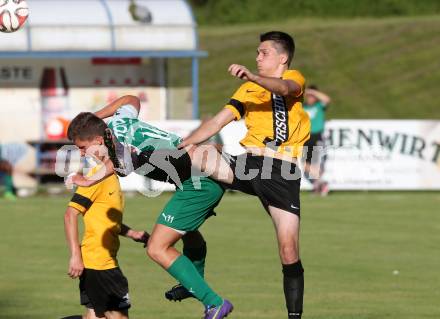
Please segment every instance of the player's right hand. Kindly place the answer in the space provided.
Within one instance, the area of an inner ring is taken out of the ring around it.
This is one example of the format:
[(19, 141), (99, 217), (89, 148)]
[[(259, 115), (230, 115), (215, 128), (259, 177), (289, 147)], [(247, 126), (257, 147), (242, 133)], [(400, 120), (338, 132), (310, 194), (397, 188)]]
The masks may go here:
[(73, 279), (80, 277), (84, 269), (84, 265), (82, 260), (81, 257), (76, 257), (72, 256), (69, 262), (69, 264), (68, 275)]
[(237, 64), (233, 64), (229, 66), (228, 71), (232, 76), (237, 77), (243, 80), (248, 81), (252, 81), (254, 77), (254, 74), (248, 70), (245, 66)]
[(73, 176), (77, 174), (76, 173), (72, 173), (70, 174), (65, 178), (65, 182), (64, 183), (66, 188), (70, 190), (72, 190), (75, 185), (73, 181)]

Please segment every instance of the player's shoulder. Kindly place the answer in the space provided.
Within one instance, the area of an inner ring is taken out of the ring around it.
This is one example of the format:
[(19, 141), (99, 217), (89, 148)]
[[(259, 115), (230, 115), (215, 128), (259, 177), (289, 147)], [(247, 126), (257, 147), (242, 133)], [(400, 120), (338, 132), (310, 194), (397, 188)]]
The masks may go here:
[(299, 70), (293, 69), (289, 69), (285, 71), (284, 72), (282, 76), (283, 79), (291, 79), (296, 80), (294, 79), (299, 79), (303, 81), (305, 80), (304, 76), (303, 75)]

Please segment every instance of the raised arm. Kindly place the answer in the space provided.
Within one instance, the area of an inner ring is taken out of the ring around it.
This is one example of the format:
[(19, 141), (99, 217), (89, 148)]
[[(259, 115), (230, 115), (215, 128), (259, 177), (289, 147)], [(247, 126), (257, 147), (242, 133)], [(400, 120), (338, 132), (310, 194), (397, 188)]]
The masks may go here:
[(140, 107), (140, 100), (136, 96), (130, 95), (125, 95), (115, 100), (96, 112), (95, 111), (95, 115), (102, 119), (113, 116), (116, 111), (122, 106), (128, 104), (133, 105), (139, 113)]
[(286, 96), (293, 96), (298, 97), (301, 93), (301, 86), (294, 81), (290, 80), (273, 77), (267, 77), (255, 74), (251, 72), (244, 66), (236, 64), (232, 64), (229, 68), (228, 71), (231, 75), (239, 78), (244, 80), (253, 82), (257, 84), (271, 92), (277, 95)]
[(309, 88), (306, 88), (305, 93), (308, 94), (315, 96), (315, 97), (325, 105), (327, 105), (331, 102), (331, 98), (326, 94), (318, 90)]
[(183, 141), (179, 146), (180, 149), (188, 145), (201, 143), (207, 140), (214, 135), (219, 132), (222, 128), (233, 120), (234, 120), (235, 116), (231, 110), (224, 108), (212, 118), (204, 122), (186, 138)]
[(82, 259), (79, 241), (78, 236), (78, 221), (77, 219), (80, 213), (79, 211), (72, 207), (68, 207), (65, 212), (64, 219), (65, 234), (67, 242), (70, 252), (70, 258), (69, 262), (68, 275), (73, 279), (78, 277), (83, 273), (84, 265)]
[(89, 187), (96, 184), (111, 175), (115, 172), (113, 162), (109, 159), (105, 159), (103, 164), (92, 176), (88, 177), (78, 173), (68, 176), (65, 181), (65, 185), (68, 189), (72, 189), (74, 185), (84, 187)]

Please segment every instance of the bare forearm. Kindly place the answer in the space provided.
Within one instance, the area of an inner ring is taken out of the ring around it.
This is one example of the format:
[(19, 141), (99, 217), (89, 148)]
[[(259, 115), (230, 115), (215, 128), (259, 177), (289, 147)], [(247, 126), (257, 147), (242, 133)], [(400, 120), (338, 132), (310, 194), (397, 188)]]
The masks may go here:
[(299, 85), (294, 82), (290, 80), (286, 80), (272, 77), (267, 77), (256, 75), (252, 82), (256, 83), (269, 91), (277, 95), (286, 96), (290, 95), (297, 96), (301, 93), (301, 89)]
[(201, 143), (207, 140), (213, 136), (217, 133), (226, 125), (232, 121), (235, 117), (234, 113), (228, 108), (224, 108), (212, 118), (202, 123), (199, 128), (198, 128), (180, 144), (179, 147), (184, 147), (188, 145)]
[(124, 224), (121, 224), (121, 229), (119, 234), (122, 236), (127, 237), (129, 232), (130, 232), (131, 228), (128, 226)]
[(324, 104), (326, 105), (330, 103), (331, 102), (331, 98), (326, 94), (320, 91), (313, 89), (306, 89), (306, 92), (314, 96), (320, 101)]
[(237, 77), (243, 80), (253, 82), (261, 86), (271, 92), (277, 95), (286, 96), (298, 96), (302, 93), (301, 90), (302, 90), (301, 86), (292, 80), (283, 79), (276, 77), (268, 77), (255, 74), (248, 70), (245, 66), (236, 64), (232, 64), (228, 69), (228, 71), (232, 76)]
[(66, 212), (64, 218), (65, 233), (67, 242), (71, 255), (72, 256), (81, 256), (78, 234), (78, 227), (77, 214), (74, 209), (69, 207)]
[(256, 75), (254, 80), (253, 82), (259, 85), (273, 93), (277, 95), (279, 95), (283, 96), (288, 95), (288, 86), (285, 80), (275, 78), (267, 77)]
[(108, 159), (104, 161), (104, 165), (101, 166), (93, 175), (89, 177), (79, 174), (74, 175), (72, 178), (72, 183), (78, 186), (84, 187), (88, 187), (93, 185), (101, 181), (114, 173), (114, 167), (112, 162)]
[(124, 105), (129, 104), (136, 108), (136, 109), (139, 113), (140, 107), (140, 102), (138, 98), (134, 96), (130, 95), (125, 95), (115, 100), (100, 110), (96, 112), (95, 111), (95, 115), (102, 119), (112, 116), (120, 107)]
[(222, 128), (217, 126), (214, 122), (214, 121), (209, 120), (205, 122), (191, 134), (191, 135), (184, 139), (186, 145), (193, 144), (198, 144), (203, 142), (207, 140), (218, 132), (218, 131)]
[(121, 230), (119, 235), (129, 238), (133, 239), (134, 241), (144, 243), (144, 247), (145, 247), (147, 242), (150, 235), (147, 232), (143, 231), (134, 230), (132, 229), (128, 226), (124, 224), (121, 224)]

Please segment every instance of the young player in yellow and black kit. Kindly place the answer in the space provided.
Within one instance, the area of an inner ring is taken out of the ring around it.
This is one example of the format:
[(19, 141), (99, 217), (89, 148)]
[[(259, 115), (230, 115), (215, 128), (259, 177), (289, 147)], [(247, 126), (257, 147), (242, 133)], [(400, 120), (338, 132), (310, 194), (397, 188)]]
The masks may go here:
[(180, 149), (201, 143), (217, 133), (228, 123), (244, 117), (248, 133), (240, 142), (247, 152), (237, 157), (225, 154), (228, 160), (220, 156), (212, 146), (195, 146), (188, 152), (194, 166), (221, 182), (224, 186), (257, 196), (271, 217), (275, 227), (282, 265), (284, 290), (289, 319), (301, 318), (303, 307), (303, 296), (304, 284), (303, 269), (299, 256), (299, 227), (300, 205), (299, 195), (301, 174), (296, 164), (303, 145), (310, 137), (310, 119), (302, 107), (305, 79), (299, 71), (289, 69), (294, 53), (295, 45), (292, 37), (285, 33), (277, 31), (273, 31), (261, 35), (256, 58), (258, 73), (254, 74), (242, 65), (232, 64), (228, 70), (231, 75), (246, 81), (234, 94), (224, 109), (211, 119), (205, 122), (180, 144)]
[[(134, 231), (122, 223), (122, 219), (124, 207), (124, 200), (117, 175), (112, 174), (93, 186), (87, 187), (78, 187), (70, 202), (66, 211), (64, 220), (66, 237), (71, 254), (68, 273), (71, 278), (80, 278), (80, 296), (81, 304), (87, 307), (86, 319), (101, 318), (123, 319), (128, 318), (128, 309), (130, 305), (130, 300), (128, 292), (128, 282), (118, 266), (117, 253), (120, 245), (119, 235), (125, 236), (137, 241), (146, 243), (148, 239), (148, 234), (142, 231)], [(83, 157), (88, 150), (94, 149), (98, 151), (96, 138), (89, 140), (75, 140), (76, 145), (80, 148)], [(85, 233), (80, 247), (78, 238), (78, 223), (77, 219), (81, 214), (84, 219)], [(98, 171), (96, 167), (89, 172), (91, 176)]]
[[(147, 255), (161, 266), (180, 283), (165, 294), (168, 300), (180, 300), (190, 297), (196, 297), (205, 307), (205, 319), (220, 319), (226, 317), (233, 309), (232, 303), (221, 297), (209, 286), (204, 278), (204, 268), (206, 253), (206, 244), (198, 229), (206, 219), (215, 214), (213, 210), (222, 198), (224, 190), (217, 182), (203, 176), (191, 176), (191, 160), (185, 152), (180, 152), (176, 146), (182, 141), (179, 136), (159, 129), (138, 119), (141, 101), (131, 96), (125, 96), (106, 106), (95, 114), (89, 113), (81, 113), (73, 119), (69, 127), (68, 136), (80, 149), (85, 141), (95, 140), (98, 146), (105, 147), (104, 153), (109, 153), (109, 159), (102, 161), (104, 169), (99, 171), (101, 175), (90, 178), (74, 175), (69, 181), (78, 185), (79, 181), (85, 187), (94, 185), (113, 173), (117, 167), (136, 167), (135, 172), (156, 179), (164, 178), (172, 180), (177, 185), (179, 184), (171, 176), (169, 169), (178, 173), (176, 177), (181, 181), (174, 194), (158, 217), (148, 242)], [(182, 238), (184, 245), (182, 254), (174, 247), (176, 242)], [(118, 152), (119, 146), (132, 148), (136, 151)], [(112, 117), (108, 125), (101, 118)], [(108, 138), (108, 130), (113, 130), (113, 137)], [(106, 171), (107, 164), (116, 162), (114, 166), (110, 165)]]

